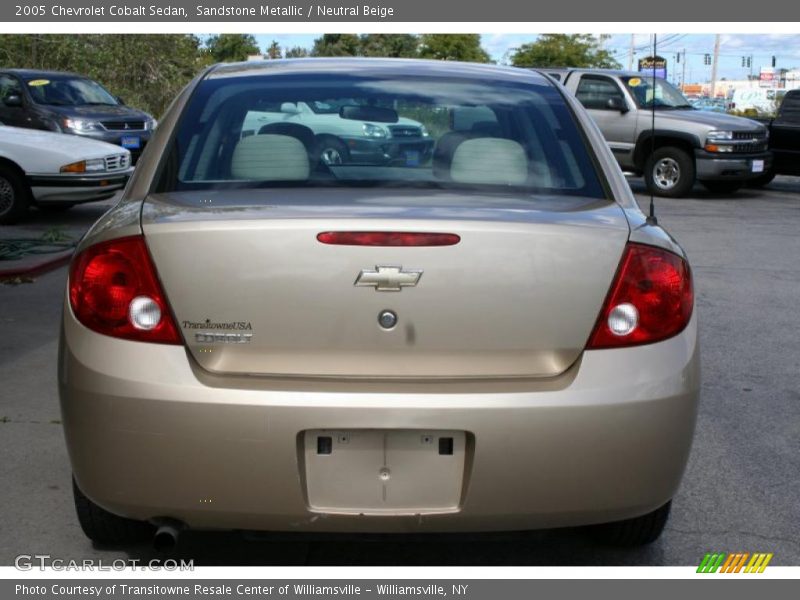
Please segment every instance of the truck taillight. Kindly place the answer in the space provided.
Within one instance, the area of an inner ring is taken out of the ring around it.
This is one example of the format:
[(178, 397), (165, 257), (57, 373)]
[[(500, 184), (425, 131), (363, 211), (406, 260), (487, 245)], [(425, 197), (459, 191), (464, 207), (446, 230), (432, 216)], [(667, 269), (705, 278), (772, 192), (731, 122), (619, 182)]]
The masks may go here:
[(131, 340), (169, 344), (182, 344), (182, 339), (158, 279), (157, 273), (142, 236), (132, 236), (99, 243), (82, 251), (72, 262), (69, 278), (69, 299), (72, 310), (78, 320), (89, 329), (105, 335)]
[(692, 278), (688, 263), (681, 257), (664, 249), (637, 243), (629, 243), (624, 252), (616, 275), (587, 345), (587, 349), (615, 348), (652, 343), (667, 339), (681, 332), (689, 322), (692, 313), (694, 301)]

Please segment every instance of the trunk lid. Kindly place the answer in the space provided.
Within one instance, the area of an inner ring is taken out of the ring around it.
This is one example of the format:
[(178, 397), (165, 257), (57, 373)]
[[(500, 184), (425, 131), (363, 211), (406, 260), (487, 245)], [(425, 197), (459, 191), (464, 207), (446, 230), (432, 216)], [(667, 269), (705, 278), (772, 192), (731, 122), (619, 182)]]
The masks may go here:
[[(578, 358), (590, 334), (616, 270), (630, 230), (622, 210), (612, 202), (566, 197), (513, 198), (412, 190), (312, 189), (296, 190), (203, 191), (151, 195), (145, 202), (142, 215), (143, 231), (169, 301), (192, 357), (205, 369), (218, 373), (309, 377), (438, 378), (549, 377), (563, 372)], [(462, 237), (457, 245), (428, 247), (385, 247), (326, 245), (316, 239), (324, 231), (402, 231), (452, 233)], [(373, 286), (355, 286), (359, 273), (382, 266), (423, 272), (415, 286), (396, 291), (379, 291)], [(393, 330), (382, 329), (377, 318), (383, 310), (393, 311), (399, 320)]]

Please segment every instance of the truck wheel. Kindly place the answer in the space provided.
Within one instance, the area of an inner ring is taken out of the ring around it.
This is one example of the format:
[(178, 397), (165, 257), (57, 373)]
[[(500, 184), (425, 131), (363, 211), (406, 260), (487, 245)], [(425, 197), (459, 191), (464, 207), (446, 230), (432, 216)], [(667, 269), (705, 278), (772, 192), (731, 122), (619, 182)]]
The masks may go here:
[(10, 224), (15, 222), (27, 213), (28, 208), (30, 201), (30, 190), (27, 184), (21, 176), (11, 167), (4, 165), (0, 165), (0, 224)]
[(776, 175), (776, 172), (767, 172), (759, 176), (746, 182), (746, 186), (752, 188), (759, 188), (764, 187), (773, 181)]
[(327, 165), (340, 165), (346, 163), (350, 157), (346, 146), (339, 140), (330, 136), (329, 138), (323, 138), (318, 144), (318, 149), (317, 154), (321, 163)]
[(703, 181), (702, 184), (706, 189), (715, 194), (730, 194), (734, 193), (743, 187), (744, 183), (736, 181)]
[(651, 543), (660, 537), (668, 519), (671, 505), (671, 500), (654, 511), (635, 518), (590, 527), (590, 532), (597, 541), (605, 544), (617, 546), (638, 546)]
[(695, 179), (695, 167), (693, 159), (682, 149), (675, 147), (663, 147), (658, 149), (646, 159), (644, 174), (646, 185), (654, 195), (666, 197), (682, 197), (687, 195), (693, 186)]
[(100, 544), (123, 545), (139, 542), (152, 538), (155, 534), (155, 527), (147, 522), (128, 519), (111, 513), (92, 502), (79, 488), (73, 478), (73, 493), (75, 506), (79, 522), (84, 533), (89, 539)]

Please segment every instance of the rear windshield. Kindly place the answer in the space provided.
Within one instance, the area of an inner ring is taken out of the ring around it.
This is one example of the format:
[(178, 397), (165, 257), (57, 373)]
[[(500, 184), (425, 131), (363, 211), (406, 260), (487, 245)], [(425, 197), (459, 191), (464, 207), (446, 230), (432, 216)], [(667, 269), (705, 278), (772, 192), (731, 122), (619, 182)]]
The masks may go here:
[(392, 77), (302, 73), (255, 76), (220, 76), (205, 80), (198, 86), (179, 122), (177, 134), (158, 191), (326, 186), (421, 187), (522, 194), (543, 193), (606, 198), (587, 145), (564, 100), (552, 84), (492, 82), (477, 79), (397, 76)]

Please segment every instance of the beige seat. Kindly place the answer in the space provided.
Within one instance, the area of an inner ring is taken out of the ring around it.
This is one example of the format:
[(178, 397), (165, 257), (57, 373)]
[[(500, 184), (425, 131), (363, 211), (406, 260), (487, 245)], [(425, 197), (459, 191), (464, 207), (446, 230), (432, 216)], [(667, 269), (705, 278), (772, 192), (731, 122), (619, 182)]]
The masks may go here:
[(264, 134), (255, 136), (248, 136), (239, 141), (234, 150), (231, 162), (231, 175), (236, 179), (267, 181), (305, 181), (309, 178), (310, 168), (307, 150), (301, 141), (294, 137), (286, 135), (270, 134)]
[(528, 162), (524, 148), (518, 143), (512, 140), (497, 138), (475, 138), (465, 140), (458, 145), (453, 155), (450, 171), (451, 178), (454, 182), (473, 184), (510, 185), (524, 185), (528, 178)]

